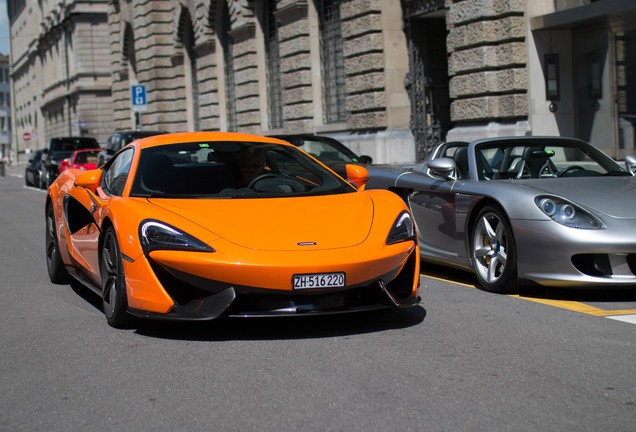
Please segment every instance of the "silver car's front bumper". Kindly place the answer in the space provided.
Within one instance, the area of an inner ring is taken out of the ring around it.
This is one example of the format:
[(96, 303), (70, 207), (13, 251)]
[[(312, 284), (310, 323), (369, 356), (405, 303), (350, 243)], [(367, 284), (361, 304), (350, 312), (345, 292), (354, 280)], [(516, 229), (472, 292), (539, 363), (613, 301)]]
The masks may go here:
[(511, 220), (516, 245), (518, 276), (521, 281), (531, 281), (542, 285), (580, 287), (636, 287), (636, 222), (628, 220), (615, 220), (604, 229), (592, 230), (569, 228), (552, 221)]

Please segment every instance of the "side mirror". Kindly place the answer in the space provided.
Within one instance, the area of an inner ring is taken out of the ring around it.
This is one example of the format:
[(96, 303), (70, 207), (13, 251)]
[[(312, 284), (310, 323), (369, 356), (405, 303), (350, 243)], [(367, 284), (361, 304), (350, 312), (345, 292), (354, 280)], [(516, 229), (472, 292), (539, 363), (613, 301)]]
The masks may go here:
[(441, 177), (447, 180), (456, 180), (456, 172), (457, 168), (454, 160), (450, 158), (443, 158), (434, 159), (428, 162), (427, 166), (431, 174)]
[(103, 172), (100, 168), (95, 170), (92, 170), (83, 172), (77, 175), (75, 179), (75, 186), (85, 188), (95, 192), (97, 188), (101, 185)]
[(625, 165), (627, 170), (633, 175), (636, 173), (636, 155), (629, 155), (625, 157)]
[(346, 167), (347, 179), (356, 185), (360, 191), (364, 190), (364, 186), (365, 186), (369, 179), (369, 175), (367, 169), (359, 165), (347, 164)]

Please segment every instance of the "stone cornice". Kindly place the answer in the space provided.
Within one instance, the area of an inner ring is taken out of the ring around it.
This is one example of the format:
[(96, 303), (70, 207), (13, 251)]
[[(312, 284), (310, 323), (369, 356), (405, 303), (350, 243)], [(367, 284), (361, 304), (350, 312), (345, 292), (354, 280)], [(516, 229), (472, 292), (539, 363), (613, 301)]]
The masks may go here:
[(284, 7), (274, 12), (274, 14), (278, 22), (281, 26), (307, 17), (308, 11), (308, 6), (306, 0), (302, 0)]
[(246, 23), (246, 24), (231, 30), (228, 33), (231, 37), (234, 43), (239, 43), (244, 41), (255, 37), (255, 31), (256, 27), (254, 23)]

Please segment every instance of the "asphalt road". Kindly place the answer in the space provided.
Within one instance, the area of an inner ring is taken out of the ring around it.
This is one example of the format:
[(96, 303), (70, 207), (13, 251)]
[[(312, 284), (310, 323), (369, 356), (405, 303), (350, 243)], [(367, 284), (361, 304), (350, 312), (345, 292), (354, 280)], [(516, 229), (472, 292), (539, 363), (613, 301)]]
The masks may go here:
[[(636, 431), (636, 325), (630, 316), (636, 313), (636, 293), (628, 291), (610, 292), (534, 291), (519, 297), (490, 294), (474, 288), (471, 276), (424, 266), (421, 307), (408, 310), (314, 318), (224, 320), (203, 324), (144, 322), (137, 329), (117, 330), (107, 326), (98, 298), (80, 286), (54, 285), (47, 278), (44, 249), (44, 192), (25, 186), (19, 167), (11, 167), (0, 181), (0, 292), (2, 296), (0, 319), (0, 430), (15, 431), (173, 431), (178, 430), (341, 431)], [(607, 318), (617, 315), (627, 321)]]

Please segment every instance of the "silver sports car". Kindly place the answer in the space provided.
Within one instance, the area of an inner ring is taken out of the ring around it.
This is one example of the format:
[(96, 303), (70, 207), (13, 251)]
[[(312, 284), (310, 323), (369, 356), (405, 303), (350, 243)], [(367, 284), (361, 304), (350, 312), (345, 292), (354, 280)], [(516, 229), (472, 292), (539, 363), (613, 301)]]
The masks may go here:
[(419, 234), (421, 258), (427, 261), (474, 271), (482, 288), (495, 292), (512, 292), (523, 284), (531, 283), (549, 286), (594, 287), (636, 287), (636, 177), (603, 153), (584, 141), (558, 137), (508, 137), (465, 142), (447, 142), (439, 145), (427, 161), (409, 170), (393, 167), (369, 167), (370, 178), (367, 188), (389, 189), (399, 194), (408, 204), (415, 218)]

